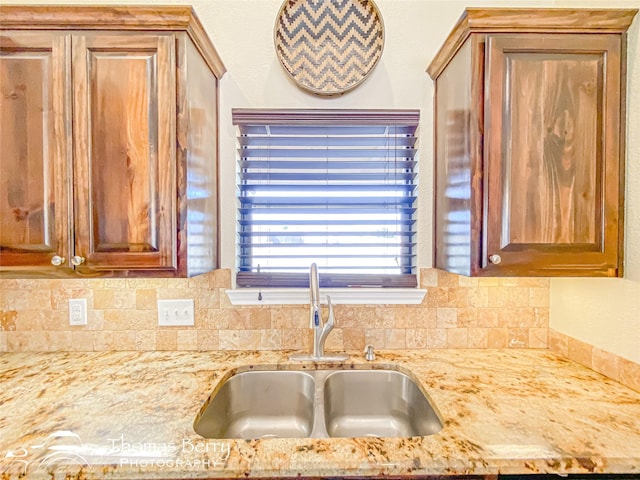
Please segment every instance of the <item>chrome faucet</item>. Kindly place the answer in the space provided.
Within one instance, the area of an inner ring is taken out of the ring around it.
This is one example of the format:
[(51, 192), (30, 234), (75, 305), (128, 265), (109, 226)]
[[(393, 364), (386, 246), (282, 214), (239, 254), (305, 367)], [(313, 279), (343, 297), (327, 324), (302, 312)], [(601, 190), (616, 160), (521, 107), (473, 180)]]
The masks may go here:
[(335, 361), (343, 361), (347, 359), (348, 355), (325, 355), (324, 350), (324, 344), (329, 334), (333, 329), (335, 325), (335, 318), (330, 298), (327, 294), (328, 314), (327, 322), (323, 325), (322, 318), (322, 308), (320, 300), (319, 279), (316, 263), (312, 263), (310, 267), (309, 278), (310, 310), (310, 327), (313, 331), (313, 350), (312, 354), (297, 354), (289, 356), (291, 360)]

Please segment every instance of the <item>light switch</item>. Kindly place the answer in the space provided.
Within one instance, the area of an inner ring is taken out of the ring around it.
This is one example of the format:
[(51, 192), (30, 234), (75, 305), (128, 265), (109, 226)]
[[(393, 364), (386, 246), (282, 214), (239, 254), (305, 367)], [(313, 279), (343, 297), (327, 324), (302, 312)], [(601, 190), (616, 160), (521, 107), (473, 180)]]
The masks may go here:
[(178, 300), (158, 300), (158, 322), (159, 326), (194, 326), (194, 303), (193, 299), (180, 299)]

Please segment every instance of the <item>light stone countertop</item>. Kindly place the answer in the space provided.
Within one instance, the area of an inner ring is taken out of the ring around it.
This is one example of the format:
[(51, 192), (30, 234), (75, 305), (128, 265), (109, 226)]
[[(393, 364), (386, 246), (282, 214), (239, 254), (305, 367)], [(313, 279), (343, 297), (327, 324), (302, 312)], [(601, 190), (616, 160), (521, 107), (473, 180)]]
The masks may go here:
[[(193, 431), (193, 420), (219, 382), (237, 371), (268, 366), (286, 369), (300, 367), (286, 359), (289, 352), (123, 352), (81, 353), (0, 353), (0, 476), (4, 480), (26, 473), (28, 478), (154, 478), (370, 476), (400, 476), (469, 474), (482, 475), (540, 473), (640, 473), (640, 394), (577, 364), (543, 350), (432, 350), (400, 352), (378, 352), (375, 362), (366, 362), (360, 354), (347, 363), (354, 368), (391, 367), (410, 374), (430, 397), (444, 419), (444, 428), (435, 435), (405, 439), (355, 438), (317, 439), (206, 440)], [(304, 368), (325, 368), (330, 366), (306, 364)]]

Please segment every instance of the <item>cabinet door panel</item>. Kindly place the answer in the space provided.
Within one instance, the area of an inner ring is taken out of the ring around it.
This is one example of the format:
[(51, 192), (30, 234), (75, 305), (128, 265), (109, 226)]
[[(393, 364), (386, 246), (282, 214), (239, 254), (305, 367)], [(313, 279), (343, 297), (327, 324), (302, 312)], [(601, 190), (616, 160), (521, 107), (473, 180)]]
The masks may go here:
[[(619, 118), (609, 112), (620, 104), (620, 79), (619, 37), (614, 35), (576, 36), (495, 35), (488, 40), (488, 57), (485, 136), (488, 202), (485, 260), (496, 253), (501, 257), (500, 269), (516, 268), (524, 262), (534, 269), (577, 268), (616, 268), (618, 205), (619, 142)], [(604, 211), (605, 205), (614, 205), (613, 211)]]
[(68, 36), (51, 33), (0, 32), (0, 267), (21, 267), (37, 270), (54, 268), (50, 262), (54, 254), (69, 259), (70, 246), (69, 235), (70, 227), (68, 177), (68, 167), (70, 159), (70, 113), (66, 83), (69, 76), (68, 59)]
[(175, 68), (173, 35), (113, 35), (103, 34), (73, 37), (73, 46), (75, 99), (74, 104), (76, 143), (76, 196), (77, 222), (76, 252), (87, 260), (81, 269), (158, 268), (174, 269), (176, 265), (175, 242), (175, 149), (171, 141), (175, 136)]

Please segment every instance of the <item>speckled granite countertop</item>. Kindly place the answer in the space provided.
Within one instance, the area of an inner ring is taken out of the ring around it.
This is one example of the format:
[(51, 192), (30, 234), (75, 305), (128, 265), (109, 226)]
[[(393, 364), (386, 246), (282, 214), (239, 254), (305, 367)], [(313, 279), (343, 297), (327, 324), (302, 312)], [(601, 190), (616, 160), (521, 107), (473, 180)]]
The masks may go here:
[(28, 478), (172, 478), (309, 476), (492, 475), (499, 473), (640, 473), (640, 394), (589, 370), (545, 351), (521, 350), (433, 350), (413, 353), (379, 352), (375, 362), (365, 362), (361, 355), (350, 362), (356, 368), (391, 366), (416, 378), (438, 408), (446, 425), (437, 435), (404, 439), (353, 438), (319, 439), (206, 440), (194, 433), (192, 425), (196, 415), (218, 382), (239, 370), (259, 365), (293, 368), (285, 352), (206, 352), (0, 353), (0, 478), (17, 478), (26, 472)]

